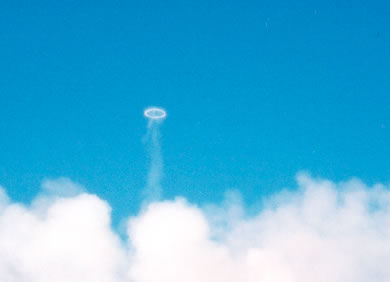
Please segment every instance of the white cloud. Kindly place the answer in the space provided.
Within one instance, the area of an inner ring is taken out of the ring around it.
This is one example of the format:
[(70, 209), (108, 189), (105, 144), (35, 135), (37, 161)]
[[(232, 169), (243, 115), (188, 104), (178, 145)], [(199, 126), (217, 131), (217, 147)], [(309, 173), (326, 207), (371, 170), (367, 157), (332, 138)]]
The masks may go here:
[(50, 282), (55, 281), (90, 282), (184, 282), (268, 282), (289, 282), (316, 281), (337, 282), (390, 281), (390, 189), (382, 185), (370, 187), (356, 179), (343, 183), (314, 179), (305, 175), (298, 175), (299, 191), (281, 193), (265, 200), (261, 212), (249, 217), (237, 196), (231, 193), (224, 205), (200, 208), (181, 198), (171, 201), (161, 201), (150, 204), (138, 215), (132, 217), (128, 222), (128, 242), (121, 242), (110, 226), (110, 206), (96, 196), (81, 192), (70, 197), (64, 197), (63, 189), (78, 185), (63, 179), (46, 181), (44, 185), (47, 191), (60, 191), (60, 196), (40, 196), (30, 207), (11, 202), (0, 188), (0, 281), (15, 282)]
[[(31, 282), (74, 281), (104, 281), (111, 282), (124, 280), (117, 275), (121, 273), (125, 257), (118, 238), (110, 229), (110, 207), (96, 196), (85, 194), (81, 194), (71, 198), (52, 198), (49, 205), (45, 200), (43, 208), (36, 204), (28, 207), (17, 204), (10, 204), (0, 213), (0, 281), (15, 282), (27, 281)], [(58, 185), (54, 180), (51, 184)]]

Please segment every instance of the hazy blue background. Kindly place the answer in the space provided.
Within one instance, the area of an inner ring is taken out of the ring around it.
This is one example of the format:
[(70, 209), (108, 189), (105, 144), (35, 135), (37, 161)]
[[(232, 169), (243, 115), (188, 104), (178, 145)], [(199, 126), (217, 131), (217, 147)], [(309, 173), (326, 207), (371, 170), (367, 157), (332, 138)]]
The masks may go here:
[(247, 203), (287, 186), (293, 187), (295, 174), (301, 170), (337, 181), (356, 176), (369, 183), (390, 181), (390, 16), (390, 1), (209, 1), (20, 1), (2, 0), (0, 7), (0, 184), (6, 187), (11, 197), (17, 201), (28, 202), (38, 193), (40, 181), (44, 178), (66, 176), (86, 186), (90, 191), (111, 202), (115, 219), (137, 211), (147, 172), (147, 157), (142, 138), (146, 131), (146, 122), (141, 112), (149, 105), (163, 106), (169, 114), (162, 128), (162, 147), (165, 164), (164, 193), (167, 198), (182, 194), (197, 203), (221, 201), (225, 189), (239, 189)]

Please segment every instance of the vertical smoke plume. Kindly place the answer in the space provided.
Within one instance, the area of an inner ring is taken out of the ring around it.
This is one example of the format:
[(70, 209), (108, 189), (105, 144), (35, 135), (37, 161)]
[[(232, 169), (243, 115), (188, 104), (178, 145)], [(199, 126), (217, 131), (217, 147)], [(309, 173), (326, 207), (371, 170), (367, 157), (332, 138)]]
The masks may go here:
[(160, 127), (162, 123), (162, 120), (156, 119), (149, 119), (147, 127), (147, 132), (144, 140), (149, 154), (149, 168), (146, 185), (144, 192), (144, 198), (147, 203), (159, 200), (161, 197), (162, 190), (161, 185), (161, 181), (163, 174), (163, 162), (160, 145)]

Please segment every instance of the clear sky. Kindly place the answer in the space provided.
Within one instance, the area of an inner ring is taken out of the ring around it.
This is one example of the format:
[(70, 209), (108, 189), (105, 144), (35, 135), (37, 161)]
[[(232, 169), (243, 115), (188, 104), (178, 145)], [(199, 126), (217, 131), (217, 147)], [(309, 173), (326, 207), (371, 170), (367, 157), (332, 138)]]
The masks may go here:
[(169, 115), (161, 127), (161, 146), (164, 163), (163, 194), (168, 199), (181, 194), (194, 203), (219, 202), (227, 189), (238, 189), (248, 203), (286, 187), (294, 187), (296, 173), (305, 170), (316, 176), (338, 181), (357, 177), (370, 184), (378, 182), (388, 183), (390, 179), (390, 16), (390, 2), (385, 0), (363, 1), (151, 1), (78, 1), (18, 1), (2, 0), (0, 5), (0, 182), (14, 201), (29, 202), (38, 192), (40, 183), (44, 178), (69, 177), (111, 204), (115, 221), (138, 210), (148, 170), (147, 150), (142, 140), (146, 133), (146, 122), (142, 111), (149, 105), (163, 106)]

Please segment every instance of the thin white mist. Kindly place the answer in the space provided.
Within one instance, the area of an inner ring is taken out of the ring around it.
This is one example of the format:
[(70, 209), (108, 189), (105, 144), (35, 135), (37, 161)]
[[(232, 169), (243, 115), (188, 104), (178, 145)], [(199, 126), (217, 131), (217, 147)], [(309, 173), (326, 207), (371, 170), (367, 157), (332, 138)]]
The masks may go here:
[[(160, 127), (166, 115), (165, 111), (161, 109), (157, 108), (153, 108), (145, 110), (145, 115), (148, 119), (147, 128), (147, 132), (144, 139), (148, 153), (149, 157), (149, 168), (146, 182), (146, 186), (143, 192), (144, 203), (149, 203), (153, 201), (157, 201), (161, 199), (162, 191), (161, 182), (163, 175), (163, 160), (161, 152), (160, 141)], [(163, 116), (158, 114), (163, 113)]]

